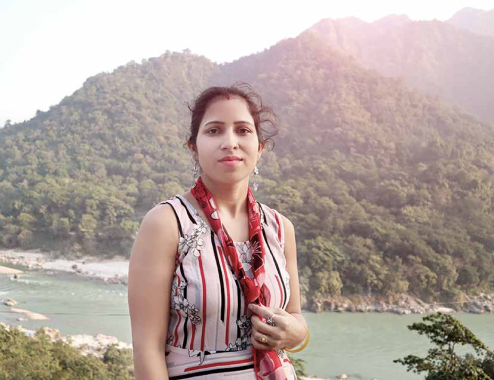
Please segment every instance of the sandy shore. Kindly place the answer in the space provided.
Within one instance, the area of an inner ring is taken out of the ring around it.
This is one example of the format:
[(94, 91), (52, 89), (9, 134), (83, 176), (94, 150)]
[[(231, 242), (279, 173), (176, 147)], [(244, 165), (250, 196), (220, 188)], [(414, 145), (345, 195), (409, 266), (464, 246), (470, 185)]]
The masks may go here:
[[(59, 259), (51, 260), (49, 254), (38, 251), (23, 251), (22, 250), (0, 250), (0, 263), (7, 263), (13, 265), (20, 265), (32, 270), (42, 270), (50, 272), (55, 271), (63, 271), (77, 274), (86, 278), (102, 280), (107, 283), (118, 283), (127, 284), (129, 261), (123, 258), (117, 258), (109, 260), (105, 260), (94, 257), (85, 257), (75, 260)], [(3, 267), (8, 274), (21, 273), (23, 271), (15, 272), (11, 272), (16, 270), (0, 266), (0, 274)]]
[(18, 274), (23, 273), (22, 271), (15, 269), (3, 266), (0, 265), (0, 274)]

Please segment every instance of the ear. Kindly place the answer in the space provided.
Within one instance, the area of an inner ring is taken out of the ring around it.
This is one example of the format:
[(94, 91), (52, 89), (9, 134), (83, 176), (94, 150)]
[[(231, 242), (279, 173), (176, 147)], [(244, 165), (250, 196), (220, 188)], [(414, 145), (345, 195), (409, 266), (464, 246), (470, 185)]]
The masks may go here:
[(265, 148), (265, 142), (259, 144), (258, 155), (258, 160), (260, 160), (262, 153)]
[(187, 145), (192, 155), (192, 157), (194, 161), (198, 161), (198, 159), (197, 146), (193, 144), (189, 141), (187, 141)]

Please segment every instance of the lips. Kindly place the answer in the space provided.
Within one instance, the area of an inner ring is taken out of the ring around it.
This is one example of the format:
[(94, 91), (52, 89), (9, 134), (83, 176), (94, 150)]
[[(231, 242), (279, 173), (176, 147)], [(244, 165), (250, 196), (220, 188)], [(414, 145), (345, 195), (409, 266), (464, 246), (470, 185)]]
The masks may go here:
[(219, 160), (221, 162), (238, 161), (241, 161), (242, 159), (238, 157), (234, 156), (227, 156)]

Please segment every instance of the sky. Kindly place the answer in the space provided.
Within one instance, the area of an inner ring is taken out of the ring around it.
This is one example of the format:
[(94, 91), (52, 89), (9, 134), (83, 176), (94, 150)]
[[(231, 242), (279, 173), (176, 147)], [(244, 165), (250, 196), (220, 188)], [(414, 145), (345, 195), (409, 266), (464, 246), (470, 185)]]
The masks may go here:
[(369, 23), (391, 14), (404, 14), (413, 20), (446, 20), (459, 10), (465, 7), (487, 10), (494, 9), (494, 0), (451, 0), (444, 2), (425, 0), (389, 0), (384, 1), (354, 0), (337, 1), (333, 0), (250, 0), (246, 1), (224, 0), (133, 0), (0, 0), (0, 128), (8, 119), (13, 123), (33, 118), (37, 110), (45, 111), (81, 87), (87, 78), (102, 72), (111, 72), (118, 67), (132, 61), (139, 63), (144, 59), (160, 56), (167, 51), (181, 51), (188, 49), (195, 54), (202, 55), (218, 63), (230, 62), (243, 56), (258, 53), (284, 39), (296, 36), (322, 19), (355, 16)]

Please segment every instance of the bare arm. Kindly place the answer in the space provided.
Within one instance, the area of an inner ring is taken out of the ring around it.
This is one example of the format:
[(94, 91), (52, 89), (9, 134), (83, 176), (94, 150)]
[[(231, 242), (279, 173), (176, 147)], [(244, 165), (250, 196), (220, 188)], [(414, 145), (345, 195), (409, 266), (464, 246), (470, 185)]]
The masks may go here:
[(147, 213), (142, 222), (133, 246), (129, 265), (128, 292), (129, 311), (131, 319), (135, 380), (168, 380), (168, 376), (165, 358), (165, 348), (169, 319), (170, 298), (173, 275), (175, 268), (175, 257), (178, 246), (178, 228), (174, 213), (169, 205), (157, 205)]

